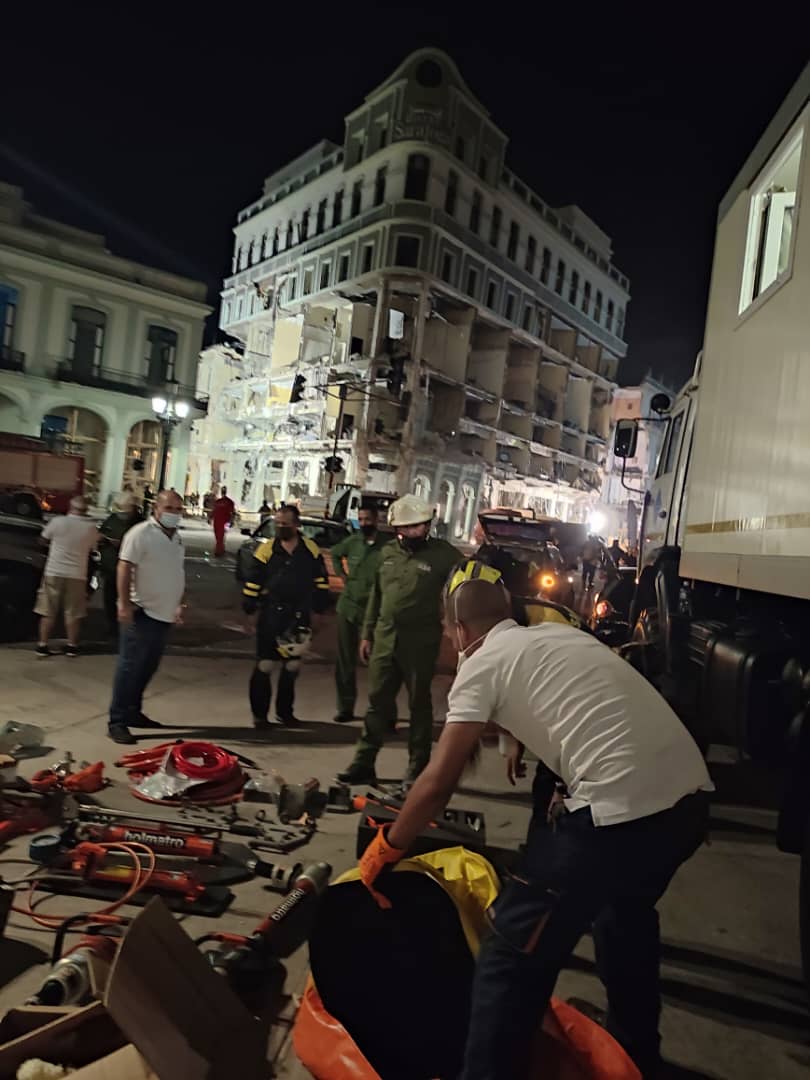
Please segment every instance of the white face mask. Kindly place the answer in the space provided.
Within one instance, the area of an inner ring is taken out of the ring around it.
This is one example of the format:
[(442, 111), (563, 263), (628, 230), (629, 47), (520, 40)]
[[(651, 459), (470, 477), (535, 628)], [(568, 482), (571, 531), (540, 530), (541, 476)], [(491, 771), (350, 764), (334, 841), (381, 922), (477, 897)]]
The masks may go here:
[(160, 516), (159, 521), (162, 526), (167, 529), (174, 529), (179, 526), (181, 519), (181, 514), (164, 511)]
[(487, 635), (486, 633), (481, 635), (476, 639), (465, 647), (461, 642), (461, 638), (457, 630), (456, 636), (458, 652), (457, 667), (457, 671), (460, 670), (465, 660), (469, 658), (468, 654), (471, 649), (480, 642), (484, 640)]

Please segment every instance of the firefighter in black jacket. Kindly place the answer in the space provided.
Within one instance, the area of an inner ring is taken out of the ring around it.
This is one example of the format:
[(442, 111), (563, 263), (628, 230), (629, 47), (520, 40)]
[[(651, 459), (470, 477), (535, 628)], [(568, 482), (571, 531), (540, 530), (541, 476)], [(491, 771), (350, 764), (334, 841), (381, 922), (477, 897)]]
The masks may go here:
[(311, 636), (311, 616), (325, 610), (328, 599), (328, 581), (324, 564), (317, 545), (300, 534), (300, 517), (296, 506), (285, 506), (275, 514), (275, 538), (264, 541), (256, 550), (243, 590), (244, 611), (251, 616), (258, 608), (256, 630), (258, 658), (248, 687), (254, 727), (264, 728), (269, 725), (268, 717), (272, 695), (271, 672), (278, 671), (275, 717), (277, 722), (285, 726), (296, 726), (300, 723), (294, 715), (294, 690), (301, 659), (308, 649)]

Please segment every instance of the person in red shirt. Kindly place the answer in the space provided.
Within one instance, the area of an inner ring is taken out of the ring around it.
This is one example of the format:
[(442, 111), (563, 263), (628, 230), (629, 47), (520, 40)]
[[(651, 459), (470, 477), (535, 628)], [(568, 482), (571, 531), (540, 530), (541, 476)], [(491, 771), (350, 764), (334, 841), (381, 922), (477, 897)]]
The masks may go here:
[(215, 557), (221, 557), (225, 555), (225, 529), (231, 522), (235, 513), (235, 503), (227, 496), (227, 488), (223, 485), (220, 497), (215, 501), (211, 513), (210, 520), (212, 524), (215, 538), (215, 548), (214, 553)]

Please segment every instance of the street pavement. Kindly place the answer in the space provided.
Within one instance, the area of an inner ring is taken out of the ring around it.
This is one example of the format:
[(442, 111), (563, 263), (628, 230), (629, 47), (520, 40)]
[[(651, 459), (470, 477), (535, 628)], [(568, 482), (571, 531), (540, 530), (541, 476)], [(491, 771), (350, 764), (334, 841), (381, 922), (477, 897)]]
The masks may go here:
[[(671, 1075), (736, 1080), (800, 1080), (810, 1069), (810, 1017), (798, 967), (797, 860), (776, 852), (772, 793), (757, 780), (718, 758), (712, 769), (719, 789), (713, 812), (713, 839), (681, 870), (661, 903), (664, 1009), (662, 1024), (665, 1057), (682, 1069)], [(140, 738), (147, 747), (168, 737), (209, 738), (251, 756), (266, 772), (275, 769), (293, 784), (315, 775), (324, 787), (348, 761), (360, 724), (333, 724), (334, 698), (331, 666), (334, 632), (331, 617), (299, 679), (296, 713), (306, 722), (301, 730), (275, 729), (261, 736), (252, 729), (247, 698), (251, 640), (234, 627), (240, 618), (231, 558), (210, 560), (211, 534), (204, 529), (185, 530), (190, 601), (188, 624), (173, 631), (173, 644), (147, 694), (146, 713), (171, 728), (158, 739)], [(20, 772), (27, 776), (70, 750), (78, 760), (103, 760), (114, 786), (102, 796), (110, 804), (144, 808), (127, 794), (121, 771), (112, 765), (120, 750), (104, 736), (114, 659), (97, 614), (87, 625), (91, 651), (73, 661), (60, 656), (38, 661), (27, 644), (0, 649), (0, 724), (10, 719), (40, 724), (47, 734), (40, 755), (20, 762)], [(452, 804), (484, 811), (489, 839), (498, 846), (514, 847), (523, 840), (530, 812), (529, 779), (510, 789), (497, 751), (488, 747)], [(13, 913), (2, 946), (0, 1011), (21, 1002), (42, 979), (50, 937)], [(338, 874), (355, 863), (356, 815), (325, 815), (309, 846), (284, 859), (288, 862), (326, 859)], [(216, 923), (194, 916), (183, 921), (192, 937), (215, 927), (248, 933), (279, 899), (256, 881), (236, 885), (234, 905)], [(604, 1007), (604, 993), (594, 971), (592, 942), (586, 937), (558, 982), (557, 995)], [(402, 732), (380, 753), (379, 776), (393, 780), (402, 776), (408, 758)], [(27, 866), (9, 862), (26, 856), (28, 839), (20, 838), (0, 855), (3, 875), (9, 879), (27, 873)], [(307, 968), (304, 948), (288, 962), (288, 993), (301, 993)], [(299, 1080), (306, 1075), (282, 1039), (277, 1065), (279, 1076)], [(445, 674), (434, 680), (434, 701), (438, 733), (452, 676)], [(47, 900), (43, 909), (69, 913), (76, 910), (74, 901)], [(364, 707), (365, 679), (362, 672), (359, 711)], [(242, 539), (229, 539), (229, 552)], [(402, 700), (400, 717), (408, 715)]]

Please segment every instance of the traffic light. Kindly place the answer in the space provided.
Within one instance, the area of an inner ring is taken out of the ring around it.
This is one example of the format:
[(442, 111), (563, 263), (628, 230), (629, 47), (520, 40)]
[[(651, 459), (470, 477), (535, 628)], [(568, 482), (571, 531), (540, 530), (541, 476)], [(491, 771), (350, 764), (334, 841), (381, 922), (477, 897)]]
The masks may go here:
[(388, 390), (392, 395), (397, 397), (401, 394), (403, 385), (405, 381), (405, 372), (404, 368), (406, 356), (402, 355), (391, 357), (391, 363), (387, 378), (387, 386)]
[(289, 402), (294, 403), (299, 402), (302, 398), (304, 388), (306, 384), (306, 380), (304, 376), (300, 374), (297, 374), (294, 379), (291, 390)]

